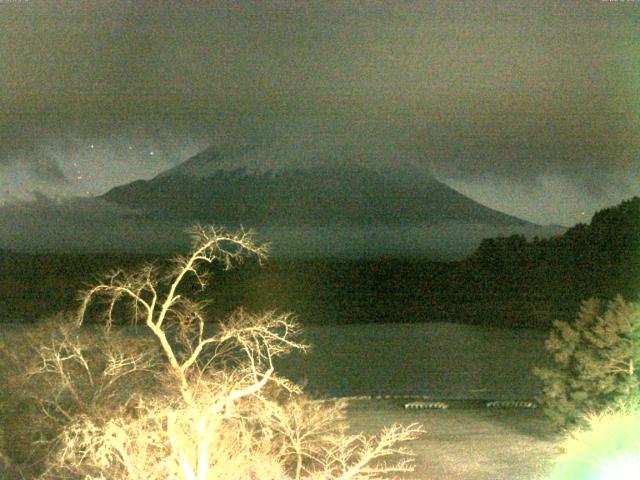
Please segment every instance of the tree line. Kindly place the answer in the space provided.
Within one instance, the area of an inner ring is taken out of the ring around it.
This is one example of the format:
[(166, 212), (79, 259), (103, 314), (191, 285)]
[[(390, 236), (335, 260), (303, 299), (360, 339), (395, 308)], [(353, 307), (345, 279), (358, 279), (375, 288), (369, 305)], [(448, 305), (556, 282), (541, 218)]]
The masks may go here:
[(562, 235), (544, 239), (535, 238), (528, 242), (522, 235), (485, 239), (471, 256), (463, 262), (462, 268), (474, 291), (494, 292), (499, 297), (507, 296), (528, 299), (579, 301), (592, 297), (611, 299), (619, 294), (628, 300), (636, 300), (640, 291), (640, 197), (634, 197), (616, 206), (603, 209), (594, 214), (589, 225), (581, 223), (570, 228)]

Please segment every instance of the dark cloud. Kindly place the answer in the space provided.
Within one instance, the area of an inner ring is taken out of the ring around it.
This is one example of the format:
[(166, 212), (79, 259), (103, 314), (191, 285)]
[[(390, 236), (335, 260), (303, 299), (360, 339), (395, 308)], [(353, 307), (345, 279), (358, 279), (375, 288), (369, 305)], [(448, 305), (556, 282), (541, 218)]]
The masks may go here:
[(50, 158), (44, 157), (36, 157), (35, 161), (30, 163), (32, 167), (33, 174), (37, 179), (57, 183), (68, 183), (69, 181), (56, 161)]
[[(640, 11), (633, 2), (490, 2), (486, 1), (438, 2), (162, 2), (146, 1), (8, 2), (0, 5), (0, 76), (0, 130), (13, 132), (4, 136), (0, 164), (16, 164), (19, 156), (37, 166), (43, 156), (25, 154), (33, 143), (60, 166), (58, 174), (70, 171), (68, 162), (90, 158), (83, 153), (89, 141), (112, 147), (115, 155), (102, 150), (101, 165), (93, 164), (94, 177), (112, 177), (112, 183), (132, 180), (147, 168), (148, 157), (124, 160), (121, 149), (131, 143), (162, 152), (162, 166), (177, 162), (210, 142), (231, 150), (269, 145), (266, 156), (278, 162), (341, 156), (378, 159), (376, 151), (394, 149), (393, 155), (423, 163), (441, 178), (460, 185), (501, 184), (539, 190), (550, 182), (562, 189), (586, 191), (587, 209), (610, 202), (619, 192), (633, 193), (639, 181), (640, 132), (638, 95), (640, 56), (636, 45)], [(494, 194), (494, 204), (507, 204), (505, 190)], [(531, 206), (511, 202), (515, 215)], [(104, 189), (108, 180), (101, 179), (97, 190)], [(485, 192), (483, 200), (491, 200), (491, 192)], [(157, 163), (147, 171), (157, 173)]]
[(0, 248), (31, 252), (47, 251), (114, 252), (120, 251), (161, 253), (188, 246), (188, 237), (182, 233), (185, 226), (172, 223), (147, 220), (137, 212), (98, 200), (82, 198), (53, 199), (37, 192), (34, 199), (9, 203), (0, 206)]
[(28, 177), (32, 178), (34, 182), (49, 182), (55, 184), (65, 184), (69, 181), (57, 161), (49, 156), (47, 152), (47, 142), (43, 142), (35, 132), (28, 133), (22, 131), (14, 125), (9, 125), (0, 135), (0, 167), (9, 170), (13, 167), (24, 171)]

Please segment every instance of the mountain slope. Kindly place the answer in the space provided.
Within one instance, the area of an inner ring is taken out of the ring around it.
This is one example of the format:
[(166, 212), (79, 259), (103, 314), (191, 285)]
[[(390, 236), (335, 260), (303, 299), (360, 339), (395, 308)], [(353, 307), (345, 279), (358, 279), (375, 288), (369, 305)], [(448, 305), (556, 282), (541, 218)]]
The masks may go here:
[(153, 217), (233, 225), (243, 224), (248, 226), (319, 225), (432, 225), (450, 222), (499, 226), (514, 225), (521, 226), (532, 225), (527, 222), (486, 207), (472, 200), (415, 168), (406, 167), (383, 170), (364, 166), (336, 165), (262, 171), (243, 168), (228, 168), (215, 150), (209, 149), (148, 181), (142, 180), (114, 188), (101, 197), (105, 200), (143, 210)]

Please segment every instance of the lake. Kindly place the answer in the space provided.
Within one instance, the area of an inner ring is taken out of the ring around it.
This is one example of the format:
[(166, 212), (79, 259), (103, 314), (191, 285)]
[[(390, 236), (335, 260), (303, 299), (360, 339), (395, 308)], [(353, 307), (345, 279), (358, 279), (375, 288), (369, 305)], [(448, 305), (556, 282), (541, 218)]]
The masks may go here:
[(304, 327), (304, 337), (313, 348), (306, 354), (296, 353), (278, 361), (278, 372), (293, 379), (308, 379), (307, 390), (321, 396), (395, 395), (402, 396), (427, 396), (434, 399), (495, 399), (499, 400), (532, 399), (540, 393), (540, 383), (531, 370), (534, 365), (549, 365), (551, 360), (543, 347), (548, 332), (530, 329), (505, 329), (448, 323), (425, 323), (421, 324), (373, 324), (310, 326)]
[[(425, 396), (435, 399), (488, 399), (505, 400), (532, 399), (539, 394), (541, 384), (531, 371), (534, 365), (545, 366), (552, 362), (544, 347), (548, 332), (532, 329), (509, 329), (448, 323), (429, 323), (415, 324), (385, 323), (380, 324), (324, 325), (304, 326), (303, 339), (312, 347), (308, 353), (297, 352), (277, 360), (276, 367), (279, 374), (297, 381), (307, 379), (306, 391), (321, 397), (370, 396), (382, 395), (403, 396)], [(29, 327), (21, 324), (0, 324), (0, 332)]]

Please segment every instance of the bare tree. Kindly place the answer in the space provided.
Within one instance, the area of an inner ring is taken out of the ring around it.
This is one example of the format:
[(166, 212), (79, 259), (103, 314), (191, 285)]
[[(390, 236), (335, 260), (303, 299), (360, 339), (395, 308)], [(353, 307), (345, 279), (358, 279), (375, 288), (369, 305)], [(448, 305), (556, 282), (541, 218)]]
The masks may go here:
[[(84, 292), (76, 323), (83, 324), (91, 301), (99, 297), (106, 299), (105, 324), (107, 331), (112, 327), (117, 303), (124, 302), (131, 307), (134, 321), (144, 324), (156, 339), (166, 360), (165, 394), (139, 397), (133, 413), (119, 409), (115, 415), (98, 419), (82, 414), (63, 431), (61, 443), (45, 475), (50, 478), (76, 476), (84, 478), (205, 480), (210, 479), (354, 479), (375, 478), (412, 470), (405, 449), (394, 447), (397, 443), (413, 439), (423, 431), (416, 423), (406, 427), (395, 425), (373, 438), (346, 434), (342, 404), (327, 406), (304, 399), (301, 387), (275, 374), (274, 359), (293, 350), (307, 350), (307, 346), (298, 340), (300, 329), (289, 315), (272, 312), (256, 315), (240, 310), (212, 326), (207, 323), (206, 304), (187, 298), (184, 283), (188, 276), (204, 288), (208, 278), (203, 267), (215, 261), (221, 262), (227, 269), (250, 255), (264, 261), (267, 248), (256, 244), (251, 232), (228, 233), (213, 227), (198, 227), (192, 231), (193, 247), (190, 255), (176, 258), (167, 273), (151, 264), (133, 272), (113, 271), (100, 283)], [(52, 349), (44, 363), (49, 372), (65, 381), (65, 371), (58, 366), (64, 355), (61, 349)], [(142, 358), (130, 355), (113, 362), (124, 375), (127, 369), (146, 368)], [(391, 465), (373, 465), (382, 458), (400, 454), (402, 459)], [(71, 352), (69, 357), (83, 367), (83, 355)]]

